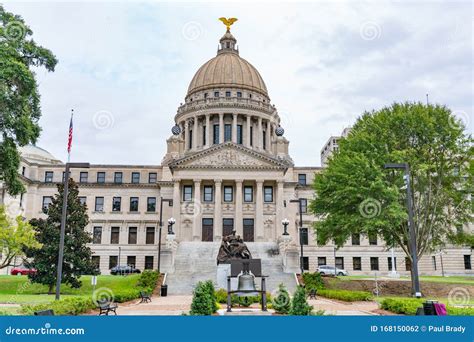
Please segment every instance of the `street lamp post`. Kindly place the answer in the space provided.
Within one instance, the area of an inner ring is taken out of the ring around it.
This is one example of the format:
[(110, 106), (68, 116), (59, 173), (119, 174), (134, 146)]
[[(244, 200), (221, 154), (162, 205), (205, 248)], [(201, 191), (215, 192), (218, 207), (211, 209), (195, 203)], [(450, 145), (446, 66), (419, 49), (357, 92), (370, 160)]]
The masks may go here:
[(282, 235), (286, 236), (290, 234), (287, 232), (287, 228), (290, 222), (287, 218), (286, 218), (282, 220), (282, 224), (284, 227), (284, 231)]
[(409, 232), (410, 240), (409, 238), (411, 256), (412, 260), (413, 281), (415, 293), (415, 297), (421, 297), (421, 294), (419, 280), (418, 269), (416, 237), (416, 233), (413, 218), (413, 214), (412, 193), (410, 181), (410, 171), (408, 163), (389, 163), (384, 165), (384, 169), (400, 169), (404, 170), (404, 179), (406, 186), (407, 198), (406, 203), (408, 211), (408, 222)]
[(172, 216), (169, 220), (168, 218), (168, 235), (174, 235), (173, 228), (172, 230), (173, 225), (177, 222), (176, 221)]
[(303, 220), (302, 205), (303, 199), (299, 198), (297, 199), (290, 200), (291, 203), (299, 203), (299, 214), (300, 218), (299, 223), (299, 230), (300, 250), (301, 248), (300, 255), (300, 264), (301, 274), (305, 273), (304, 272), (303, 258), (304, 256), (303, 241), (302, 237), (303, 225)]
[(63, 193), (62, 214), (61, 219), (60, 234), (59, 251), (57, 269), (56, 292), (55, 299), (58, 300), (60, 299), (60, 289), (62, 278), (62, 270), (64, 255), (65, 225), (66, 227), (67, 211), (68, 188), (70, 169), (73, 168), (89, 168), (91, 164), (87, 163), (71, 163), (67, 162), (65, 166), (64, 186)]
[(173, 205), (173, 200), (171, 199), (164, 199), (160, 196), (160, 213), (159, 228), (159, 232), (158, 251), (158, 256), (157, 269), (159, 273), (160, 271), (161, 257), (161, 239), (163, 223), (163, 202), (167, 202), (171, 208)]

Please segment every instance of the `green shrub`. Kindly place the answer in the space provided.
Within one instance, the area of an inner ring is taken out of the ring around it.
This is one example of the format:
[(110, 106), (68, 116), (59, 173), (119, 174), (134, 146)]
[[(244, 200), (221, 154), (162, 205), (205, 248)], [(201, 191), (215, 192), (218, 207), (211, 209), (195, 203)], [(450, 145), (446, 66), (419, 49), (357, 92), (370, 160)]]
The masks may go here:
[(133, 300), (140, 297), (140, 292), (141, 290), (145, 290), (147, 293), (146, 289), (128, 289), (126, 290), (122, 290), (112, 294), (115, 296), (113, 298), (114, 302), (122, 303), (125, 302)]
[(317, 290), (324, 289), (325, 287), (323, 280), (320, 273), (316, 272), (312, 273), (308, 272), (304, 272), (302, 278), (303, 276), (303, 281), (307, 292), (308, 294), (310, 290)]
[(302, 316), (310, 315), (312, 311), (313, 307), (308, 304), (306, 298), (306, 294), (305, 290), (302, 286), (298, 286), (293, 297), (293, 299), (291, 303), (291, 308), (289, 314), (292, 315), (304, 315)]
[(474, 316), (474, 307), (457, 307), (447, 306), (447, 313), (448, 315), (459, 316)]
[(338, 290), (332, 290), (322, 289), (318, 291), (318, 295), (328, 298), (351, 302), (354, 301), (371, 301), (372, 297), (371, 293), (363, 291)]
[(35, 311), (39, 311), (51, 309), (53, 310), (55, 315), (76, 315), (84, 313), (95, 308), (95, 304), (93, 302), (91, 298), (85, 297), (73, 297), (47, 303), (38, 304), (34, 305), (22, 305), (21, 312), (26, 315), (33, 315)]
[(199, 282), (196, 287), (193, 293), (193, 297), (192, 301), (190, 315), (212, 315), (216, 310), (216, 297), (214, 293), (210, 294), (210, 285), (206, 282)]
[(288, 314), (291, 308), (291, 299), (289, 294), (284, 284), (279, 284), (278, 293), (273, 299), (271, 302), (272, 304), (273, 309), (278, 313), (283, 314)]
[[(381, 303), (381, 308), (385, 310), (400, 314), (409, 315), (415, 315), (418, 308), (422, 306), (426, 299), (409, 298), (385, 298)], [(455, 307), (447, 305), (446, 307), (448, 315), (463, 315), (470, 316), (474, 315), (474, 308), (464, 307)]]
[(139, 276), (138, 283), (137, 281), (137, 286), (144, 289), (149, 290), (151, 289), (150, 293), (156, 288), (158, 279), (160, 274), (156, 271), (152, 270), (144, 270)]
[(215, 313), (219, 308), (220, 310), (220, 305), (218, 304), (217, 299), (215, 288), (213, 282), (210, 280), (208, 280), (204, 282), (204, 286), (207, 291), (209, 294), (214, 305), (213, 309), (213, 313)]
[[(240, 297), (234, 294), (232, 295), (231, 296), (231, 305), (234, 306), (239, 305), (245, 307), (247, 307), (255, 303), (260, 303), (261, 301), (261, 295), (255, 296), (244, 297)], [(227, 291), (224, 289), (218, 289), (215, 293), (216, 302), (222, 304), (227, 304)], [(271, 294), (267, 292), (267, 303), (270, 303), (272, 300)]]

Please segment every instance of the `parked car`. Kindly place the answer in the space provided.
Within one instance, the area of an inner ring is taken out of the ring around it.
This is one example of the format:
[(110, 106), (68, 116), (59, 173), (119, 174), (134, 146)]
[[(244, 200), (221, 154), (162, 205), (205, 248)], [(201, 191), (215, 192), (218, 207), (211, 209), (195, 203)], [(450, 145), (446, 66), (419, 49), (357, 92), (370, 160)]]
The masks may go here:
[(28, 268), (24, 266), (20, 266), (12, 268), (10, 274), (13, 275), (26, 275), (33, 274), (37, 272), (36, 269), (32, 268)]
[(141, 271), (132, 266), (125, 265), (123, 266), (116, 266), (110, 269), (110, 274), (113, 275), (123, 275), (137, 273), (141, 273)]
[(347, 270), (336, 268), (334, 266), (326, 265), (322, 265), (317, 268), (317, 272), (321, 274), (321, 275), (325, 275), (334, 276), (334, 275), (341, 276), (347, 276), (348, 274)]

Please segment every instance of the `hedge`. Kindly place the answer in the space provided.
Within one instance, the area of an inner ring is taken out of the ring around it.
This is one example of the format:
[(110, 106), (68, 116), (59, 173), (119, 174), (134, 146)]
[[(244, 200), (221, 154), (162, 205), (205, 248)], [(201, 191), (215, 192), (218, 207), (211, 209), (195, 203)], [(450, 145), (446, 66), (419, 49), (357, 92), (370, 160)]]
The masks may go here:
[(318, 295), (328, 298), (351, 302), (356, 301), (368, 301), (372, 300), (372, 294), (368, 292), (362, 291), (337, 290), (320, 289), (317, 292)]
[[(248, 307), (253, 304), (261, 302), (261, 295), (255, 296), (244, 297), (240, 297), (234, 294), (235, 295), (231, 295), (231, 305), (233, 306), (238, 305), (244, 307)], [(215, 291), (215, 295), (217, 303), (223, 304), (227, 304), (227, 291), (221, 288)], [(267, 291), (267, 306), (272, 303), (272, 298), (271, 294)]]
[(307, 293), (313, 289), (318, 290), (323, 289), (326, 287), (325, 286), (320, 273), (316, 272), (312, 273), (308, 272), (304, 272), (302, 276), (305, 288)]
[[(381, 301), (381, 308), (385, 310), (400, 314), (409, 315), (415, 315), (418, 308), (422, 306), (426, 299), (409, 298), (387, 298)], [(455, 307), (447, 305), (446, 309), (448, 315), (457, 315), (474, 316), (474, 308), (470, 307)]]

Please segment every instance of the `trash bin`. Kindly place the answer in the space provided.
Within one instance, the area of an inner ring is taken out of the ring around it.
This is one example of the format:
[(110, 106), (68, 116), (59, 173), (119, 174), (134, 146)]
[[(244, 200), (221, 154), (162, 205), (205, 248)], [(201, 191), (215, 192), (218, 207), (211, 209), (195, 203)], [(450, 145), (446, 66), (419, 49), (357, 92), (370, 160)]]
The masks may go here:
[(437, 315), (434, 304), (438, 302), (436, 301), (427, 301), (423, 303), (423, 307), (424, 315)]
[(161, 285), (161, 290), (160, 295), (161, 297), (165, 297), (167, 296), (167, 292), (168, 286), (166, 284), (162, 284), (164, 285)]

